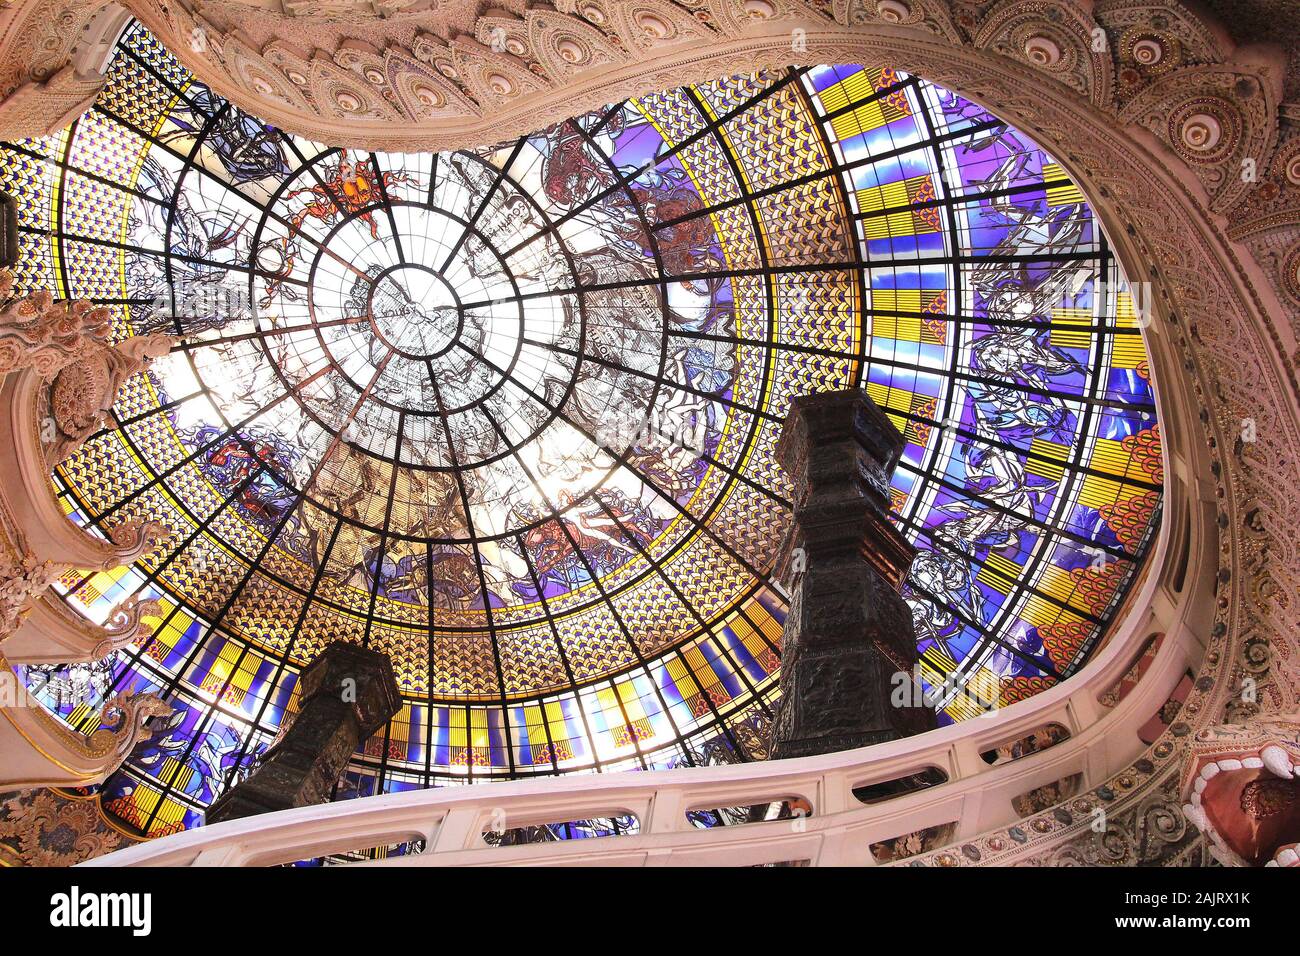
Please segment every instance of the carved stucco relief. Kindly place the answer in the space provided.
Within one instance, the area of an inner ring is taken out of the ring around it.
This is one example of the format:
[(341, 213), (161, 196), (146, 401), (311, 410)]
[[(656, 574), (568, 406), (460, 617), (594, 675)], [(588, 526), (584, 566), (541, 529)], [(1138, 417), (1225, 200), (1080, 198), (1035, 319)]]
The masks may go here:
[[(606, 102), (723, 75), (794, 63), (884, 61), (959, 91), (1024, 129), (1062, 160), (1091, 197), (1133, 279), (1152, 282), (1162, 323), (1151, 333), (1162, 382), (1186, 381), (1202, 411), (1197, 440), (1208, 449), (1219, 513), (1220, 565), (1215, 620), (1205, 622), (1208, 653), (1178, 722), (1126, 773), (1074, 801), (1105, 806), (1120, 832), (1165, 798), (1190, 735), (1224, 720), (1295, 709), (1300, 678), (1297, 595), (1300, 559), (1292, 529), (1300, 523), (1296, 364), (1300, 359), (1300, 113), (1283, 98), (1286, 59), (1267, 49), (1234, 49), (1222, 28), (1173, 3), (1006, 2), (725, 0), (560, 1), (553, 9), (503, 3), (507, 15), (480, 21), (475, 4), (449, 2), (378, 21), (368, 5), (331, 5), (330, 16), (301, 29), (302, 3), (274, 15), (228, 5), (225, 15), (244, 24), (239, 31), (193, 17), (186, 5), (130, 0), (126, 4), (203, 79), (232, 101), (286, 127), (347, 145), (400, 149), (447, 148), (520, 134)], [(1088, 856), (1089, 814), (1057, 814), (1058, 807), (1018, 824), (1035, 831), (1034, 852)], [(6, 63), (15, 52), (13, 23), (84, 7), (76, 3), (32, 0), (14, 7), (0, 43)], [(1023, 853), (1025, 845), (1003, 830), (977, 841), (979, 863)], [(1258, 681), (1257, 702), (1243, 702), (1238, 692), (1245, 675)]]

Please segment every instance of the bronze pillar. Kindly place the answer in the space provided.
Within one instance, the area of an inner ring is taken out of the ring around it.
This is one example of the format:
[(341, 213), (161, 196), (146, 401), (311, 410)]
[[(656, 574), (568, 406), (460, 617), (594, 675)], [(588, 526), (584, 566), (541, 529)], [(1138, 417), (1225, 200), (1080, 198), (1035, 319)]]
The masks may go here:
[(300, 709), (280, 738), (266, 751), (259, 766), (249, 776), (222, 795), (208, 809), (204, 821), (210, 824), (260, 813), (328, 802), (332, 790), (358, 746), (398, 711), (401, 699), (388, 656), (356, 645), (337, 643), (329, 645), (300, 675)]
[(862, 389), (854, 389), (795, 398), (775, 453), (794, 484), (794, 519), (789, 566), (794, 573), (791, 605), (782, 636), (781, 702), (774, 728), (772, 756), (779, 759), (847, 750), (908, 736), (935, 727), (934, 713), (927, 707), (893, 707), (890, 696), (900, 679), (911, 682), (917, 658), (911, 612), (899, 592), (915, 551), (887, 519), (890, 479), (904, 446), (904, 438)]

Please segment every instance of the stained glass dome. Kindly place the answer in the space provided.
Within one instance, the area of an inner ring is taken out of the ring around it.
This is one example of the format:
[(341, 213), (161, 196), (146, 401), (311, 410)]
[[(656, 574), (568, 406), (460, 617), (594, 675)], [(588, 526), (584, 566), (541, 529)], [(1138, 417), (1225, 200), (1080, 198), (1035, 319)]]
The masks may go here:
[(1134, 305), (1091, 208), (1060, 165), (1017, 130), (949, 91), (879, 64), (797, 68), (729, 78), (615, 104), (506, 143), (449, 153), (401, 155), (334, 148), (270, 128), (207, 90), (138, 25), (122, 38), (99, 102), (63, 134), (3, 146), (2, 183), (21, 208), (20, 285), (111, 305), (119, 335), (168, 330), (184, 340), (130, 385), (113, 411), (117, 422), (57, 470), (54, 483), (72, 519), (101, 535), (128, 518), (162, 518), (174, 531), (165, 548), (127, 570), (65, 577), (61, 591), (94, 619), (135, 592), (161, 599), (155, 634), (100, 667), (41, 675), (46, 702), (83, 728), (103, 697), (127, 687), (164, 693), (178, 716), (105, 785), (105, 806), (152, 834), (196, 824), (204, 806), (252, 764), (294, 707), (297, 670), (331, 641), (357, 642), (390, 654), (406, 701), (399, 714), (357, 754), (339, 797), (508, 777), (761, 759), (776, 693), (786, 595), (771, 570), (789, 523), (790, 487), (772, 454), (791, 396), (860, 385), (888, 412), (908, 442), (893, 484), (891, 517), (919, 550), (907, 584), (927, 684), (940, 688), (940, 722), (959, 721), (1037, 693), (1076, 672), (1099, 642), (1139, 567), (1159, 517), (1162, 463), (1152, 384)]

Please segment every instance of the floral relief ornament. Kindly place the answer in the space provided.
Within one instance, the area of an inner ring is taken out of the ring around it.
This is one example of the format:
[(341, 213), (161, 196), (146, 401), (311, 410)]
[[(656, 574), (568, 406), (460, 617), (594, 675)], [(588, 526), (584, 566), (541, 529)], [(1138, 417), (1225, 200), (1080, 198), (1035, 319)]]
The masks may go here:
[(26, 614), (29, 602), (44, 592), (62, 570), (51, 561), (41, 561), (30, 555), (16, 556), (6, 554), (0, 558), (0, 639), (9, 635), (18, 628)]
[(84, 300), (69, 302), (54, 299), (49, 291), (39, 290), (22, 297), (13, 297), (14, 277), (12, 270), (2, 269), (0, 275), (0, 334), (0, 376), (29, 367), (45, 380), (50, 380), (61, 370), (74, 361), (93, 343), (106, 341), (110, 331), (109, 310), (105, 307), (96, 307)]
[(22, 864), (30, 866), (70, 866), (121, 848), (123, 841), (122, 835), (105, 826), (99, 812), (97, 800), (73, 800), (49, 790), (30, 790), (13, 795), (0, 805), (0, 846), (16, 855)]
[(15, 280), (12, 270), (4, 269), (0, 273), (0, 376), (29, 368), (50, 386), (46, 390), (49, 415), (55, 429), (43, 428), (41, 438), (49, 465), (60, 464), (102, 426), (125, 380), (147, 368), (152, 359), (168, 353), (175, 338), (164, 334), (131, 337), (115, 345), (110, 344), (111, 310), (84, 300), (57, 301), (48, 290), (38, 290), (20, 298), (13, 295)]
[(56, 433), (46, 449), (47, 463), (53, 466), (63, 462), (96, 432), (103, 428), (122, 385), (132, 376), (146, 369), (153, 359), (169, 352), (174, 338), (163, 333), (129, 338), (113, 347), (100, 343), (83, 351), (79, 359), (65, 366), (54, 379), (48, 393), (49, 413), (56, 427)]

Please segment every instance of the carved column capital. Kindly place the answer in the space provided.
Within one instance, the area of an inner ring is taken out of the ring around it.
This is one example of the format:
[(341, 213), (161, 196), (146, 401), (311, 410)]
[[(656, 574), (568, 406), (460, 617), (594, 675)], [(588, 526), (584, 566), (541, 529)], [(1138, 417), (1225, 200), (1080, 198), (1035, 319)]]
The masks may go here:
[(153, 359), (167, 353), (175, 339), (172, 335), (156, 334), (145, 336), (134, 336), (112, 346), (97, 340), (89, 342), (74, 359), (60, 369), (43, 396), (45, 420), (53, 424), (53, 434), (41, 434), (47, 462), (51, 468), (66, 460), (92, 435), (102, 428), (123, 384), (132, 376), (146, 370)]
[(42, 561), (30, 555), (0, 554), (0, 641), (14, 632), (21, 623), (31, 600), (42, 594), (64, 569), (50, 561)]
[(0, 275), (0, 377), (29, 369), (41, 380), (37, 401), (41, 420), (40, 437), (49, 466), (57, 465), (69, 456), (92, 434), (100, 428), (127, 378), (147, 369), (153, 359), (167, 353), (176, 338), (161, 334), (130, 337), (116, 344), (111, 343), (110, 309), (83, 300), (57, 301), (48, 290), (37, 290), (20, 297), (13, 297), (14, 277), (12, 271), (4, 268)]
[(0, 269), (0, 333), (0, 376), (31, 367), (44, 380), (50, 380), (62, 369), (79, 358), (91, 344), (106, 344), (110, 331), (110, 310), (106, 307), (96, 307), (84, 299), (70, 302), (55, 299), (48, 290), (38, 290), (21, 297), (13, 296), (14, 276), (10, 269)]

